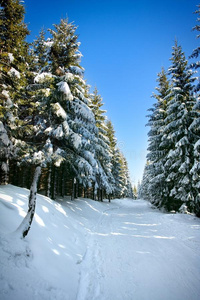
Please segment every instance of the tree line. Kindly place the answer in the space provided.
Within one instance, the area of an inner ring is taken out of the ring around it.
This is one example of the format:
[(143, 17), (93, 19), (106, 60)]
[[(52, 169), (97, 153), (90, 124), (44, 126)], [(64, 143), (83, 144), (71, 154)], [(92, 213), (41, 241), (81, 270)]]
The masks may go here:
[[(200, 106), (199, 89), (200, 91), (199, 79), (195, 74), (198, 70), (200, 64), (197, 59), (200, 52), (200, 47), (194, 50), (189, 59), (196, 59), (196, 61), (189, 63), (181, 47), (176, 40), (172, 50), (171, 65), (166, 72), (163, 67), (157, 78), (158, 86), (156, 89), (157, 93), (152, 94), (156, 101), (150, 110), (148, 125), (151, 128), (148, 134), (149, 140), (147, 159), (139, 192), (139, 197), (150, 200), (156, 206), (167, 211), (176, 211), (191, 212), (200, 217)], [(193, 30), (200, 31), (200, 26), (196, 25)], [(195, 13), (200, 15), (200, 5), (198, 5), (198, 9)]]
[(59, 24), (48, 30), (48, 39), (43, 29), (33, 43), (29, 44), (26, 39), (29, 32), (24, 20), (25, 10), (22, 2), (18, 0), (1, 0), (0, 15), (0, 120), (0, 184), (11, 183), (22, 187), (33, 188), (29, 201), (31, 203), (37, 185), (40, 192), (54, 199), (58, 196), (69, 196), (73, 199), (79, 196), (88, 197), (102, 201), (105, 196), (109, 199), (125, 197), (133, 197), (133, 193), (126, 159), (118, 147), (113, 124), (106, 118), (106, 112), (103, 108), (102, 99), (96, 87), (91, 94), (89, 86), (84, 78), (84, 70), (81, 64), (81, 53), (79, 49), (80, 43), (76, 33), (77, 27), (66, 19), (62, 19)]

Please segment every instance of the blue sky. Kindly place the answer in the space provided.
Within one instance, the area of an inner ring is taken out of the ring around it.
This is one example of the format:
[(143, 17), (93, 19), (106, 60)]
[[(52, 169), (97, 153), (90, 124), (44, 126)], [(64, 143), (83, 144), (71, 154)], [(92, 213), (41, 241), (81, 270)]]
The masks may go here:
[(197, 33), (192, 31), (192, 27), (197, 24), (197, 16), (193, 13), (199, 3), (195, 0), (114, 0), (25, 0), (26, 15), (25, 20), (31, 33), (28, 40), (32, 41), (38, 34), (41, 28), (52, 28), (52, 24), (58, 24), (61, 18), (68, 17), (69, 21), (78, 26), (77, 32), (81, 43), (80, 50), (83, 56), (81, 65), (85, 68), (85, 78), (92, 89), (96, 86), (103, 99), (104, 107), (107, 111), (107, 116), (113, 123), (118, 141), (118, 145), (127, 159), (132, 182), (135, 185), (142, 177), (145, 161), (149, 128), (145, 126), (147, 122), (147, 111), (155, 101), (150, 97), (155, 90), (157, 75), (163, 66), (167, 69), (170, 65), (171, 50), (176, 38), (181, 45), (187, 58), (198, 45)]

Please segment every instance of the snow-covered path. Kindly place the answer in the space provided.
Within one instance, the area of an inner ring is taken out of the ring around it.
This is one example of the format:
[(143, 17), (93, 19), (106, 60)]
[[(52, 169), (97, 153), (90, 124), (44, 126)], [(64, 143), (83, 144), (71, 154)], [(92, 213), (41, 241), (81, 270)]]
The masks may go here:
[(145, 300), (149, 299), (156, 300), (190, 300), (196, 300), (200, 299), (200, 254), (199, 243), (196, 243), (195, 235), (199, 235), (200, 225), (195, 225), (187, 224), (188, 216), (166, 215), (151, 209), (149, 204), (145, 201), (123, 201), (117, 200), (114, 207), (107, 209), (102, 213), (89, 233), (88, 246), (87, 250), (82, 262), (82, 266), (81, 277), (77, 300), (108, 300), (112, 299), (119, 300)]
[(165, 214), (152, 208), (148, 202), (141, 200), (132, 201), (128, 199), (114, 200), (110, 203), (106, 202), (102, 203), (86, 199), (53, 201), (46, 197), (37, 194), (36, 214), (29, 233), (26, 239), (22, 240), (14, 233), (26, 214), (27, 208), (28, 190), (13, 186), (0, 186), (0, 300), (132, 300), (200, 300), (200, 220), (193, 215), (173, 214)]

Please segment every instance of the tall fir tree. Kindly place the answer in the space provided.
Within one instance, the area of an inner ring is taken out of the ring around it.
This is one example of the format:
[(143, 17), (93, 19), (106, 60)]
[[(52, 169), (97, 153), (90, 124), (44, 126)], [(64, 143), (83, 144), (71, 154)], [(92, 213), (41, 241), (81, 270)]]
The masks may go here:
[[(191, 67), (197, 70), (199, 69), (200, 65), (200, 60), (199, 62), (198, 58), (200, 54), (200, 47), (196, 47), (198, 48), (195, 48), (189, 58), (191, 59), (195, 59), (198, 61), (196, 61), (192, 63), (191, 62)], [(199, 19), (200, 13), (200, 5), (197, 5), (198, 9), (195, 12), (198, 16), (197, 20), (199, 24), (200, 18)], [(195, 87), (195, 91), (199, 91), (200, 89), (200, 82), (198, 77), (198, 82), (196, 86)], [(193, 29), (194, 30), (198, 32), (200, 31), (200, 25), (198, 24), (194, 26)], [(200, 34), (197, 34), (197, 38), (199, 38), (200, 36)]]
[(192, 184), (194, 196), (194, 210), (197, 216), (200, 217), (200, 99), (198, 98), (196, 103), (193, 108), (193, 113), (194, 119), (192, 123), (189, 128), (189, 129), (192, 133), (194, 137), (194, 149), (193, 147), (194, 154), (193, 152), (194, 158), (192, 168), (191, 167), (190, 173), (192, 177)]
[[(29, 32), (25, 23), (24, 22), (24, 15), (25, 11), (21, 1), (15, 0), (8, 0), (6, 1), (1, 1), (0, 20), (0, 45), (1, 49), (0, 54), (0, 87), (1, 91), (0, 98), (0, 115), (1, 127), (4, 127), (4, 131), (8, 135), (9, 142), (3, 144), (5, 157), (1, 157), (3, 163), (1, 166), (2, 172), (1, 173), (1, 177), (4, 182), (8, 182), (9, 160), (11, 157), (11, 153), (20, 156), (24, 145), (20, 144), (20, 140), (22, 140), (28, 135), (29, 129), (27, 118), (29, 114), (28, 110), (32, 106), (29, 100), (26, 89), (28, 73), (27, 72), (27, 67), (29, 59), (28, 52), (28, 45), (25, 40)], [(11, 146), (14, 146), (15, 151), (11, 151)]]
[(148, 170), (149, 174), (149, 182), (150, 180), (149, 191), (150, 201), (157, 206), (161, 205), (163, 199), (166, 191), (165, 182), (166, 175), (164, 166), (166, 161), (166, 154), (170, 147), (170, 142), (163, 133), (164, 129), (165, 119), (167, 115), (166, 111), (167, 107), (167, 103), (170, 101), (170, 97), (168, 97), (170, 90), (170, 84), (165, 71), (164, 67), (158, 75), (158, 80), (157, 78), (158, 86), (156, 89), (158, 93), (152, 95), (156, 100), (156, 102), (150, 110), (151, 114), (149, 117), (149, 121), (147, 125), (150, 126), (150, 130), (148, 134), (149, 138), (149, 142), (147, 158), (149, 162)]
[[(87, 84), (83, 78), (83, 69), (80, 65), (81, 54), (79, 50), (79, 46), (78, 37), (75, 32), (76, 28), (73, 24), (68, 22), (68, 20), (61, 20), (60, 25), (54, 25), (54, 29), (50, 31), (52, 37), (45, 42), (43, 41), (45, 51), (49, 56), (49, 65), (41, 69), (35, 79), (37, 83), (46, 87), (47, 96), (42, 98), (39, 105), (43, 108), (39, 123), (40, 128), (38, 135), (44, 135), (45, 139), (49, 138), (49, 144), (51, 144), (54, 152), (53, 156), (57, 166), (61, 163), (69, 163), (72, 167), (75, 179), (77, 181), (85, 187), (91, 187), (93, 182), (95, 182), (95, 170), (97, 167), (97, 163), (95, 159), (95, 152), (93, 146), (95, 139), (95, 133), (97, 129), (95, 125), (95, 118), (89, 106), (90, 102)], [(51, 184), (55, 187), (56, 183)]]
[(193, 72), (189, 69), (187, 61), (181, 47), (175, 41), (175, 46), (173, 47), (172, 58), (171, 57), (172, 64), (169, 70), (170, 76), (171, 74), (172, 86), (169, 96), (171, 99), (167, 106), (167, 116), (165, 120), (165, 126), (164, 133), (169, 141), (171, 142), (170, 150), (167, 155), (167, 160), (165, 164), (166, 184), (168, 193), (165, 197), (166, 201), (165, 205), (168, 210), (174, 209), (177, 210), (185, 201), (192, 210), (194, 198), (194, 193), (191, 182), (191, 176), (190, 172), (194, 159), (193, 152), (194, 136), (189, 128), (193, 120), (192, 110), (196, 102), (193, 92), (193, 87), (195, 79), (193, 76)]
[(111, 154), (109, 144), (109, 140), (107, 136), (106, 135), (106, 117), (105, 115), (106, 111), (102, 109), (103, 103), (102, 104), (102, 99), (98, 92), (97, 88), (95, 88), (94, 92), (91, 96), (91, 104), (90, 106), (94, 114), (95, 118), (96, 126), (98, 130), (96, 134), (95, 153), (96, 158), (98, 163), (98, 174), (96, 174), (97, 178), (96, 192), (97, 194), (97, 189), (101, 189), (105, 190), (106, 195), (108, 195), (112, 194), (113, 188), (114, 179), (111, 172)]

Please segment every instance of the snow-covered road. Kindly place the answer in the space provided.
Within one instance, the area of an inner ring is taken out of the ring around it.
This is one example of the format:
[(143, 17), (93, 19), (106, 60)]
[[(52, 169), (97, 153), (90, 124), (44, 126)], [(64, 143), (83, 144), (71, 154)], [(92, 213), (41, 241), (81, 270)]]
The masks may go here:
[(99, 217), (88, 235), (88, 246), (81, 265), (81, 278), (77, 300), (108, 300), (112, 299), (119, 300), (145, 300), (149, 299), (156, 300), (200, 300), (200, 258), (199, 243), (196, 243), (195, 235), (199, 236), (200, 226), (194, 225), (188, 220), (188, 216), (178, 215), (164, 215), (156, 210), (152, 210), (148, 202), (144, 201), (116, 200), (114, 207), (106, 209)]
[(53, 201), (46, 197), (37, 194), (36, 215), (26, 240), (22, 240), (14, 233), (26, 214), (27, 208), (28, 190), (8, 185), (0, 187), (0, 300), (7, 300), (145, 300), (200, 300), (200, 220), (193, 215), (173, 214), (165, 214), (152, 208), (149, 202), (141, 200), (133, 200), (125, 199), (102, 203), (86, 199), (67, 200)]

